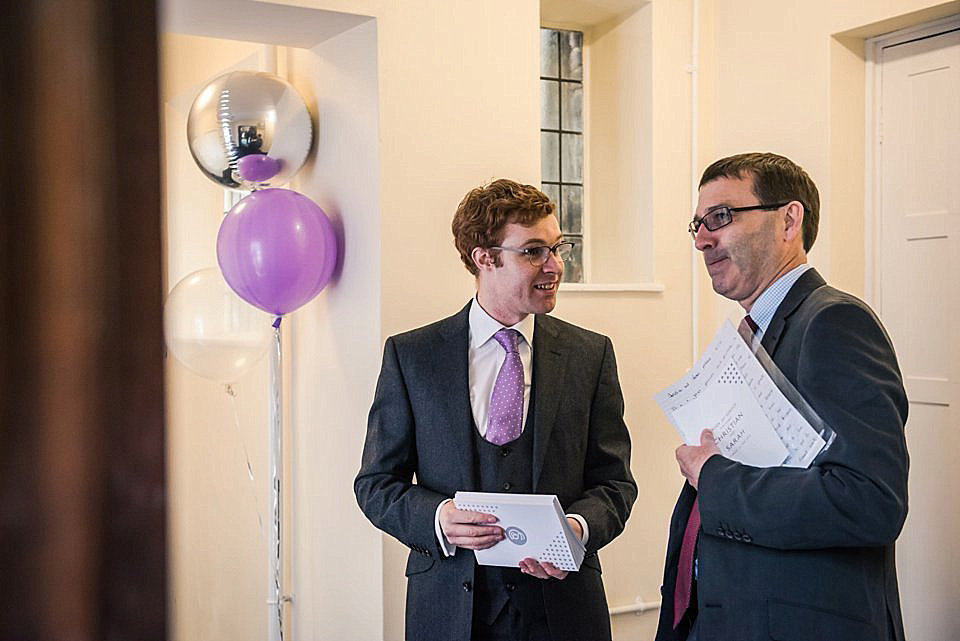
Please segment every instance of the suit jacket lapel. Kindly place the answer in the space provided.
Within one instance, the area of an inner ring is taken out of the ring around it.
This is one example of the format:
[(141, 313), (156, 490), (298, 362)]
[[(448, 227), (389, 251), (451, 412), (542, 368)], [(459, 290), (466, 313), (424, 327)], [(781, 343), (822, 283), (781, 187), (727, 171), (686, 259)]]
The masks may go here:
[(761, 344), (772, 359), (789, 318), (800, 305), (813, 291), (826, 284), (824, 280), (815, 269), (811, 268), (805, 272), (793, 285), (777, 309), (767, 329), (764, 333)]
[(434, 427), (441, 435), (439, 446), (449, 453), (451, 470), (459, 470), (461, 477), (460, 487), (467, 491), (479, 489), (479, 470), (476, 464), (473, 441), (475, 428), (470, 403), (468, 354), (469, 344), (469, 316), (470, 302), (457, 314), (449, 318), (438, 330), (443, 344), (437, 345), (434, 389), (429, 392), (436, 397), (438, 404), (437, 423)]
[(556, 328), (549, 317), (537, 315), (535, 321), (533, 355), (534, 425), (534, 452), (532, 474), (534, 493), (537, 488), (547, 451), (550, 438), (555, 425), (555, 419), (561, 398), (566, 372), (567, 356), (564, 352), (563, 345)]

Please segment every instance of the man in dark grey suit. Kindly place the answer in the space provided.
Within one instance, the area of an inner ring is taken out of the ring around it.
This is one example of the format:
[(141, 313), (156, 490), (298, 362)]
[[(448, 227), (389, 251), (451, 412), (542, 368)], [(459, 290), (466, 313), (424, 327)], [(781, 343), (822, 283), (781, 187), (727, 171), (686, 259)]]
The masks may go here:
[[(818, 231), (819, 197), (815, 185), (802, 169), (784, 157), (766, 153), (731, 156), (709, 166), (701, 179), (698, 205), (690, 230), (703, 257), (716, 292), (742, 304), (761, 343), (780, 370), (837, 436), (808, 469), (750, 467), (721, 457), (711, 433), (705, 429), (700, 446), (680, 446), (675, 454), (686, 481), (672, 517), (662, 591), (663, 603), (656, 641), (762, 641), (904, 641), (893, 548), (907, 514), (908, 457), (904, 436), (907, 402), (894, 350), (879, 320), (863, 302), (826, 284), (805, 259)], [(687, 579), (681, 561), (685, 538), (693, 551), (692, 592), (677, 588)]]
[[(623, 419), (623, 402), (611, 340), (546, 315), (554, 308), (569, 244), (563, 241), (553, 205), (538, 189), (503, 179), (468, 192), (457, 210), (452, 227), (462, 262), (476, 278), (477, 294), (458, 314), (386, 340), (381, 372), (369, 417), (361, 468), (354, 485), (358, 503), (372, 523), (411, 548), (407, 565), (406, 640), (431, 641), (493, 640), (602, 641), (612, 638), (597, 551), (621, 533), (638, 491), (629, 468), (630, 441)], [(457, 509), (450, 500), (458, 490), (556, 494), (574, 531), (585, 543), (587, 554), (579, 571), (567, 573), (547, 563), (525, 558), (517, 569), (477, 566), (473, 551), (495, 545), (505, 537), (494, 516)], [(508, 379), (517, 384), (514, 419), (500, 419), (499, 381), (509, 359), (520, 357)], [(515, 347), (501, 346), (500, 335), (514, 336)]]

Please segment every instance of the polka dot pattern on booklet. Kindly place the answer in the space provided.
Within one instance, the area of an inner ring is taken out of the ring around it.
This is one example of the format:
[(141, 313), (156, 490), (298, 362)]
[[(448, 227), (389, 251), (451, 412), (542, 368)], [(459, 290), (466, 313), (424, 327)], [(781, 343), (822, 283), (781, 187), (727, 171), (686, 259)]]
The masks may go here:
[(459, 509), (467, 511), (476, 511), (491, 514), (497, 514), (499, 507), (498, 505), (487, 503), (462, 503), (455, 506)]
[(726, 369), (721, 372), (720, 377), (720, 383), (741, 385), (744, 382), (739, 369), (734, 363), (730, 363)]
[(561, 534), (556, 535), (537, 559), (542, 562), (549, 562), (561, 570), (576, 571), (577, 567), (570, 553), (565, 537)]

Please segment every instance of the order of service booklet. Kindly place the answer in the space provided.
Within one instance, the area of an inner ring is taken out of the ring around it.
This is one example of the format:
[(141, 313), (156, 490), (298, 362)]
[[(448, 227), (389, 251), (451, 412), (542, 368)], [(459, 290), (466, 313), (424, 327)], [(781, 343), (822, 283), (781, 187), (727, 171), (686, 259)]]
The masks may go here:
[(523, 558), (532, 558), (550, 563), (562, 570), (578, 571), (585, 553), (585, 548), (570, 527), (556, 495), (471, 492), (462, 492), (455, 493), (454, 502), (458, 509), (483, 512), (495, 515), (506, 536), (502, 541), (487, 549), (474, 551), (478, 564), (507, 567), (517, 567)]
[(748, 344), (728, 320), (721, 327), (714, 339), (691, 370), (670, 387), (655, 395), (656, 401), (688, 445), (698, 445), (703, 428), (711, 428), (721, 454), (729, 459), (757, 467), (781, 466), (805, 468), (833, 441), (833, 431), (821, 421), (760, 346)]

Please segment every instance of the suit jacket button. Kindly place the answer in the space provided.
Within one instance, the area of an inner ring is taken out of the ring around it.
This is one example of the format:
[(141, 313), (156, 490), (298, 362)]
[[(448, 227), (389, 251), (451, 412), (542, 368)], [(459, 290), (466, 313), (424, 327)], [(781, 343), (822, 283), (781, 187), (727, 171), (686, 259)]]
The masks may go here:
[(501, 448), (499, 453), (501, 457), (506, 458), (511, 452), (511, 448), (507, 446), (505, 446)]
[(507, 582), (506, 587), (507, 591), (511, 592), (515, 591), (517, 587), (515, 583), (511, 582)]
[(733, 539), (739, 542), (740, 541), (742, 541), (742, 534), (739, 532), (735, 532), (733, 535)]
[(511, 489), (512, 485), (510, 482), (504, 482), (502, 486), (502, 487), (504, 491), (508, 491)]
[(470, 581), (466, 581), (462, 583), (462, 586), (465, 592), (470, 592), (472, 589), (472, 585)]
[(742, 541), (748, 543), (752, 542), (752, 537), (748, 534), (743, 534)]
[(716, 531), (717, 535), (720, 536), (725, 536), (725, 531), (723, 527), (718, 527)]

